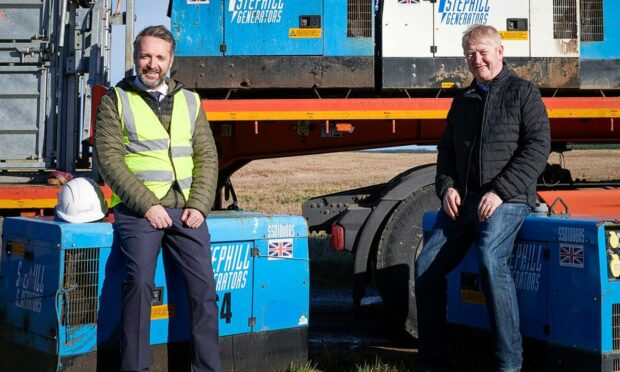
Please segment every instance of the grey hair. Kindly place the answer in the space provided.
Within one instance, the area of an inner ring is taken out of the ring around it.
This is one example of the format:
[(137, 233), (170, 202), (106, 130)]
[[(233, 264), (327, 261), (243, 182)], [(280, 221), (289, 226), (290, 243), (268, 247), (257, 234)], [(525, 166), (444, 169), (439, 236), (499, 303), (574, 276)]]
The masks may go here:
[(165, 26), (161, 25), (154, 26), (149, 26), (143, 29), (136, 37), (133, 44), (134, 50), (134, 59), (136, 59), (140, 48), (141, 40), (145, 37), (149, 37), (147, 36), (158, 38), (165, 41), (169, 43), (171, 47), (171, 53), (174, 54), (176, 43), (174, 38), (171, 32)]
[(498, 31), (495, 27), (487, 25), (475, 24), (466, 29), (463, 33), (462, 42), (462, 48), (465, 53), (470, 41), (482, 41), (489, 42), (496, 47), (500, 47), (502, 45), (500, 36)]

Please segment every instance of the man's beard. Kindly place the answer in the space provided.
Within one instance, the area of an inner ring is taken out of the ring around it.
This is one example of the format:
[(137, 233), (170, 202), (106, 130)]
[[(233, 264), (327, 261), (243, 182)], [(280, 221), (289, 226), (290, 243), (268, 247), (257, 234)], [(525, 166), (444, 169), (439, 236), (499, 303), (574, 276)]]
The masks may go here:
[(165, 80), (165, 76), (159, 73), (158, 74), (158, 78), (154, 79), (150, 79), (145, 76), (145, 72), (146, 73), (152, 72), (152, 70), (146, 70), (148, 71), (141, 70), (143, 71), (138, 71), (138, 77), (141, 82), (147, 87), (151, 89), (155, 89), (161, 85), (164, 81)]

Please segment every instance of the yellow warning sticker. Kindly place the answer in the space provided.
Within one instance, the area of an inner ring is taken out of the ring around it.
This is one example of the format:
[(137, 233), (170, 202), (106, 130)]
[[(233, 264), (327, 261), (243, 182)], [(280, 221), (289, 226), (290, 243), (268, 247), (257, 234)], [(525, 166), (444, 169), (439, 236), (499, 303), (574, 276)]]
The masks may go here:
[(320, 28), (290, 28), (289, 31), (289, 38), (320, 38), (322, 33)]
[(456, 84), (455, 82), (441, 82), (441, 88), (444, 89), (448, 89), (453, 88), (457, 85)]
[(500, 35), (501, 39), (506, 40), (528, 40), (528, 31), (500, 31)]
[(481, 305), (486, 303), (484, 294), (481, 292), (473, 290), (461, 289), (461, 298), (463, 302), (477, 304), (481, 304)]
[(12, 242), (12, 247), (11, 245), (12, 253), (13, 254), (24, 256), (25, 254), (25, 247), (23, 243), (21, 242)]
[(151, 320), (165, 319), (170, 318), (174, 318), (175, 316), (175, 305), (173, 304), (165, 304), (161, 305), (156, 305), (151, 307)]

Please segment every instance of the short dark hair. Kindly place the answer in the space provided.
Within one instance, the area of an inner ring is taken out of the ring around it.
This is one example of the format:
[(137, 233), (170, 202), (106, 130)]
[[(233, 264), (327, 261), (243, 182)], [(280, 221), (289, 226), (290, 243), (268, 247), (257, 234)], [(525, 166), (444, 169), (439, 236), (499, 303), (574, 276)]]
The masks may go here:
[(134, 59), (136, 59), (142, 38), (149, 36), (161, 39), (169, 43), (171, 47), (171, 53), (174, 54), (176, 43), (172, 34), (165, 26), (161, 25), (156, 25), (154, 26), (149, 26), (143, 29), (136, 37), (133, 44), (134, 50)]

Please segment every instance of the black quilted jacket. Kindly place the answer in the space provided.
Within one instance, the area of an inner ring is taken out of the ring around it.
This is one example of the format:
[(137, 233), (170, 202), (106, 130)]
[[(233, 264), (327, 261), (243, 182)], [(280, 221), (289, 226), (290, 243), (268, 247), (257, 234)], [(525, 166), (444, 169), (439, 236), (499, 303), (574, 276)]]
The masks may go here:
[[(548, 117), (538, 89), (531, 83), (519, 77), (506, 66), (492, 82), (490, 91), (485, 100), (481, 97), (483, 93), (475, 81), (455, 97), (448, 115), (446, 128), (438, 146), (438, 160), (436, 182), (436, 194), (441, 198), (450, 186), (458, 190), (463, 200), (467, 197), (471, 163), (476, 164), (475, 159), (471, 159), (472, 154), (478, 154), (479, 186), (482, 191), (492, 190), (505, 202), (522, 202), (534, 207), (536, 200), (536, 180), (545, 167), (550, 150), (550, 134)], [(476, 152), (472, 150), (472, 146), (479, 146)]]

